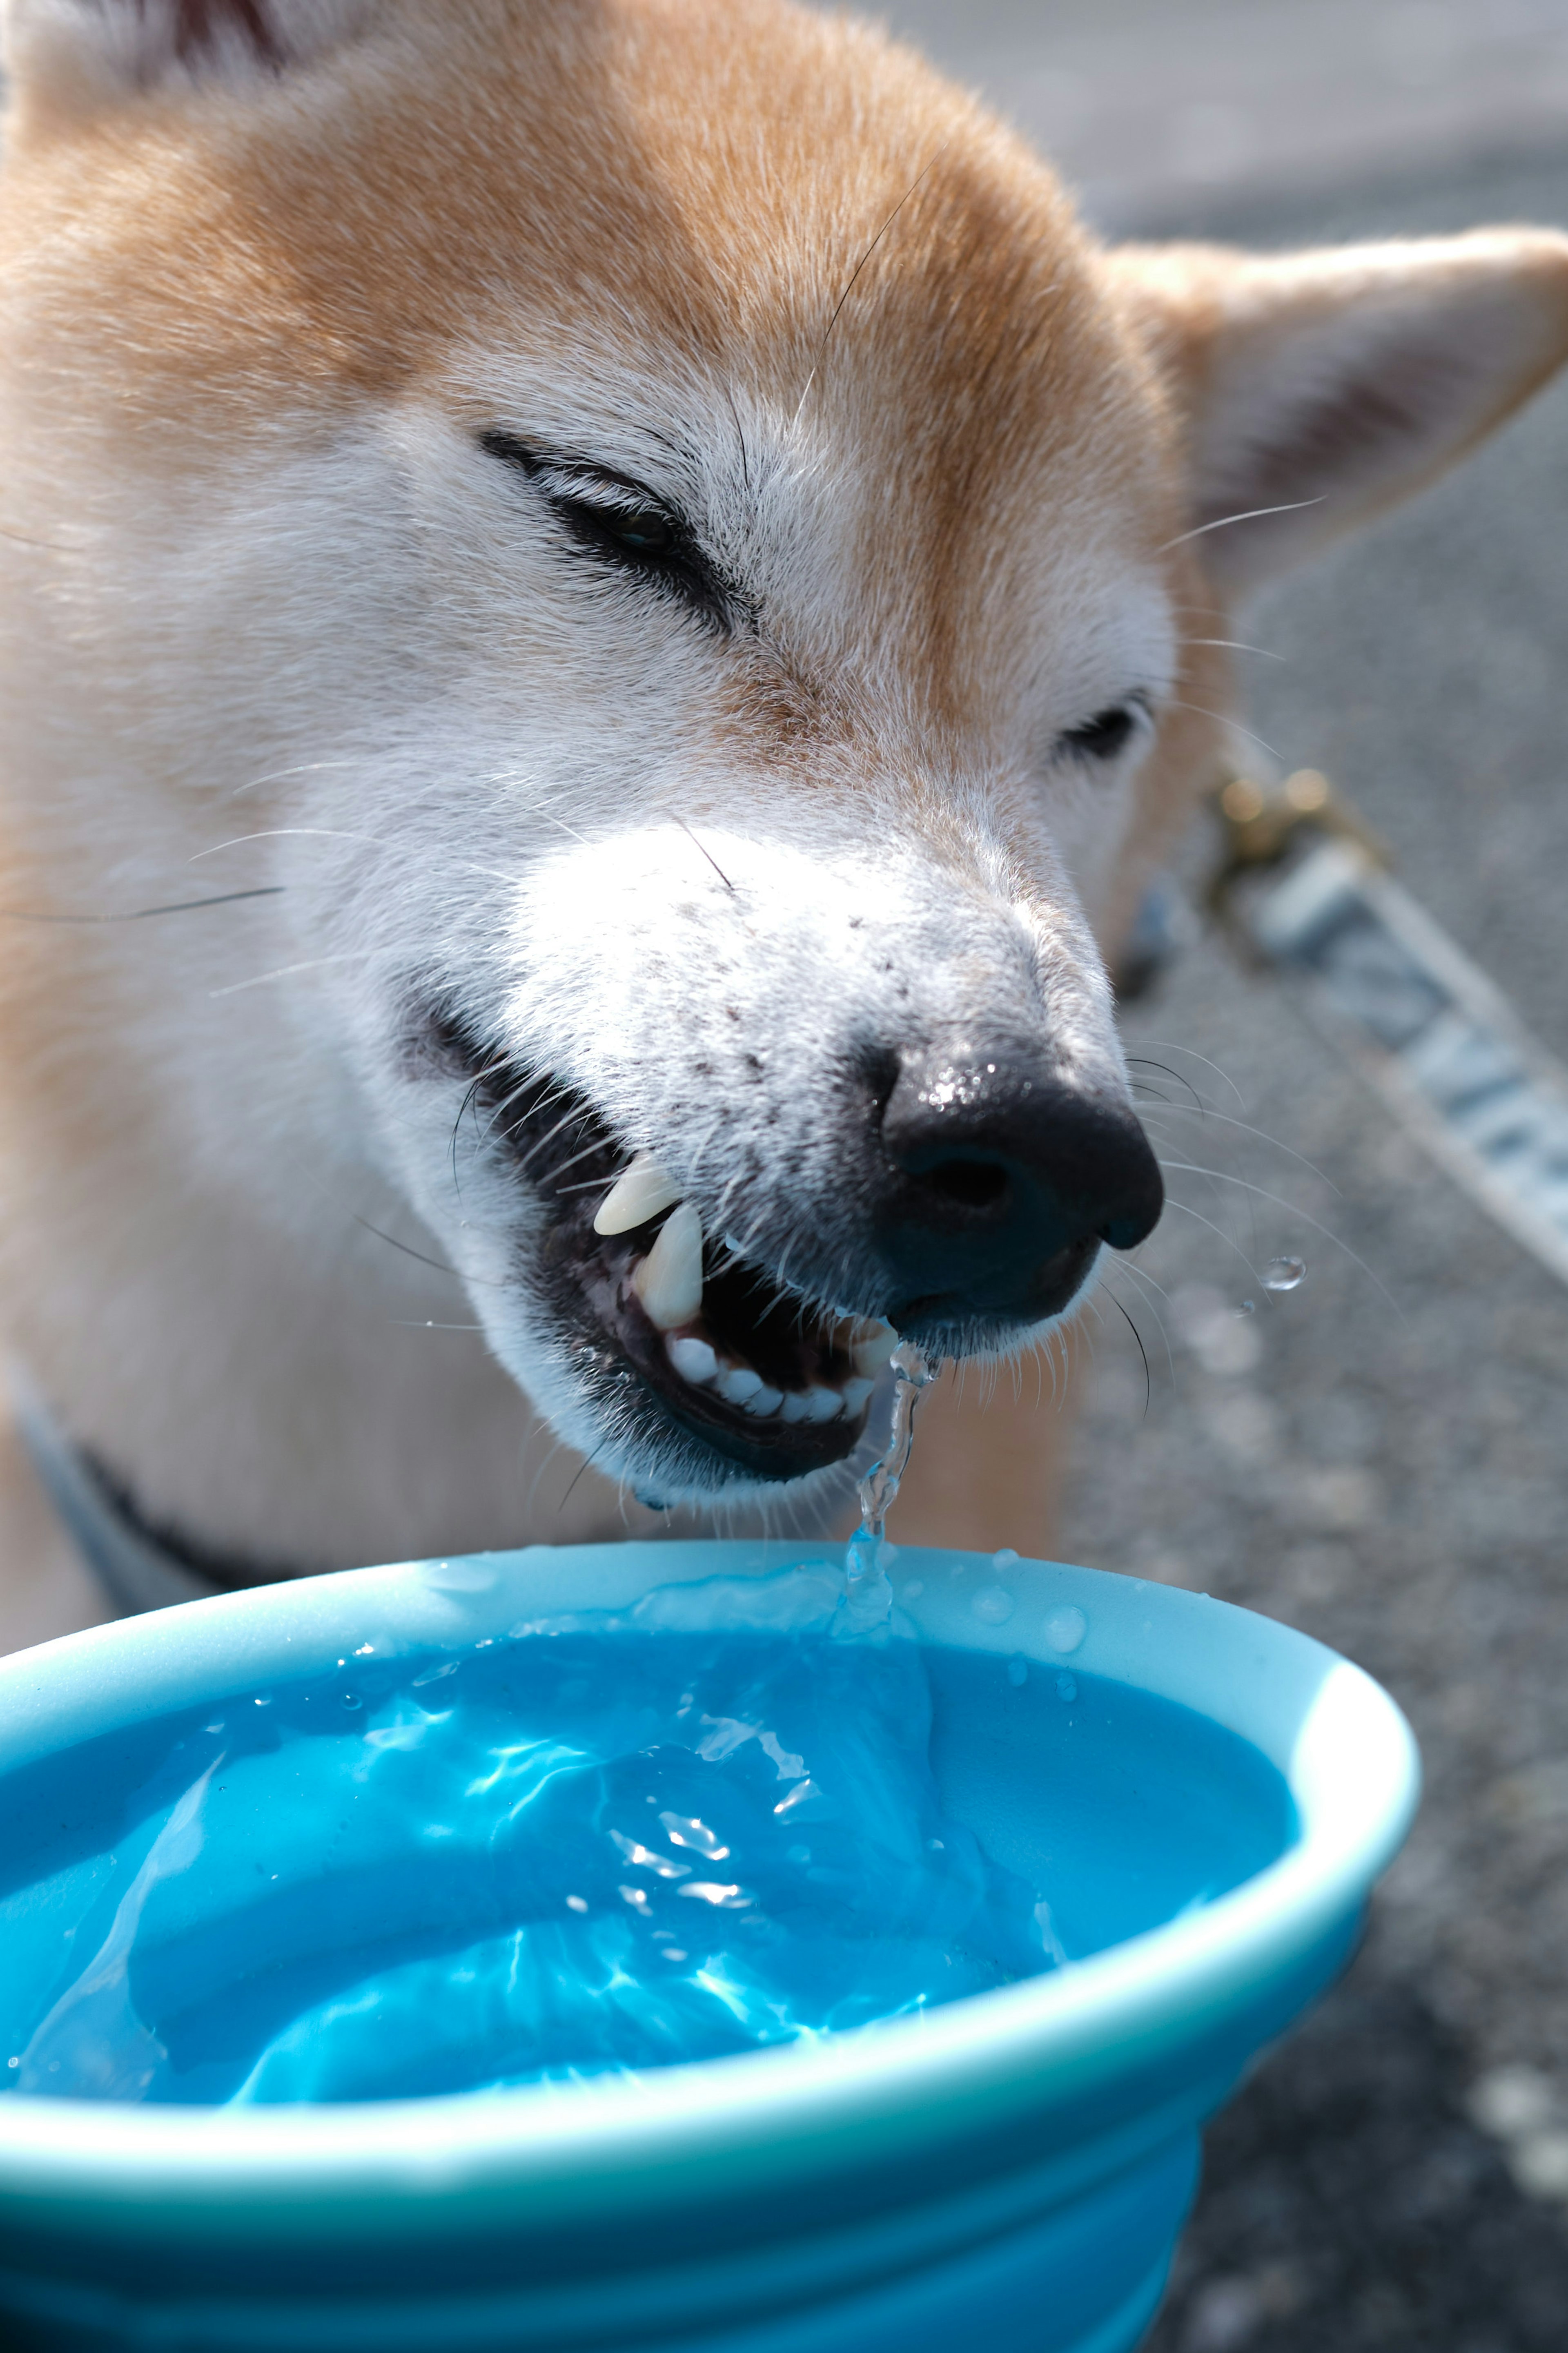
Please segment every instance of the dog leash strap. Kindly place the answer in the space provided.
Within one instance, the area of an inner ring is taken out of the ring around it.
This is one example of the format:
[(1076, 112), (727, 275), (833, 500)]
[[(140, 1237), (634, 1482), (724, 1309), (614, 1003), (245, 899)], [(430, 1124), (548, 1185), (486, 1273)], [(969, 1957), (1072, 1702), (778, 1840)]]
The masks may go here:
[(136, 1615), (212, 1595), (219, 1589), (167, 1554), (127, 1521), (115, 1498), (90, 1461), (70, 1441), (26, 1374), (13, 1366), (10, 1380), (16, 1426), (40, 1482), (65, 1528), (121, 1616)]
[(1315, 771), (1301, 771), (1271, 796), (1247, 777), (1233, 777), (1215, 797), (1224, 849), (1209, 892), (1209, 906), (1248, 955), (1299, 987), (1318, 1023), (1341, 1041), (1382, 1097), (1422, 1145), (1498, 1222), (1563, 1282), (1568, 1282), (1568, 1073), (1528, 1032), (1503, 995), (1387, 871), (1385, 855), (1369, 829)]

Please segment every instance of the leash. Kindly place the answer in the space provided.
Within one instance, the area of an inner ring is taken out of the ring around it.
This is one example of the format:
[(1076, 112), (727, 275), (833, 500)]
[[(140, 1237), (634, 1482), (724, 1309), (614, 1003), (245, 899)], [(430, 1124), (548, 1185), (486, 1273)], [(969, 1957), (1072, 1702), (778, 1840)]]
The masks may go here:
[[(1271, 791), (1244, 775), (1230, 776), (1211, 798), (1220, 844), (1204, 897), (1206, 912), (1250, 964), (1269, 969), (1297, 991), (1316, 1024), (1339, 1041), (1389, 1109), (1470, 1198), (1563, 1282), (1568, 1282), (1568, 1071), (1532, 1038), (1500, 991), (1392, 876), (1386, 848), (1319, 772), (1301, 769)], [(1133, 935), (1141, 970), (1158, 969), (1160, 933), (1178, 944), (1180, 919), (1147, 907)]]
[(231, 1588), (208, 1576), (141, 1525), (129, 1504), (97, 1463), (69, 1440), (26, 1372), (13, 1364), (6, 1377), (15, 1425), (36, 1472), (62, 1525), (120, 1616), (131, 1616), (217, 1594)]

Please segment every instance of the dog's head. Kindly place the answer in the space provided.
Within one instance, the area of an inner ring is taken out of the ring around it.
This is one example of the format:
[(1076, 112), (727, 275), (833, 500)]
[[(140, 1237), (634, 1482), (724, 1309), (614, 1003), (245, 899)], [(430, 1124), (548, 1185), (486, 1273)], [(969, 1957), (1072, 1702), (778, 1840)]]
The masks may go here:
[[(16, 0), (4, 371), (16, 575), (36, 590), (26, 663), (50, 664), (47, 767), (98, 775), (102, 870), (183, 859), (243, 834), (215, 887), (268, 889), (234, 971), (283, 976), (232, 997), (233, 1056), (202, 1082), (363, 1132), (463, 1275), (496, 1353), (574, 1446), (666, 1500), (799, 1479), (847, 1455), (893, 1331), (943, 1355), (1012, 1349), (1069, 1310), (1104, 1250), (1135, 1245), (1160, 1214), (1160, 1173), (1131, 1106), (1103, 961), (1141, 865), (1157, 857), (1215, 764), (1231, 592), (1427, 478), (1545, 376), (1568, 342), (1568, 243), (1528, 231), (1266, 263), (1208, 250), (1106, 253), (1082, 230), (1045, 168), (984, 114), (879, 36), (764, 0)], [(212, 1179), (274, 1196), (290, 1178), (216, 1139)]]

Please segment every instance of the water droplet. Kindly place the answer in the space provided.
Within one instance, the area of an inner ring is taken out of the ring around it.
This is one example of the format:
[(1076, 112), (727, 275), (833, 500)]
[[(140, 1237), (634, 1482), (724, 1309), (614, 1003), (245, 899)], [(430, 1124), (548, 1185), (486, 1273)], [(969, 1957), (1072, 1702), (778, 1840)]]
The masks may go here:
[(1020, 1556), (1015, 1548), (1002, 1547), (993, 1554), (991, 1562), (994, 1571), (1000, 1575), (1018, 1562)]
[(1052, 1649), (1062, 1654), (1068, 1654), (1078, 1649), (1085, 1639), (1088, 1630), (1088, 1621), (1084, 1612), (1075, 1605), (1066, 1605), (1052, 1612), (1045, 1622), (1045, 1635)]
[(1289, 1293), (1300, 1286), (1307, 1271), (1304, 1261), (1292, 1256), (1281, 1256), (1271, 1261), (1266, 1269), (1263, 1277), (1264, 1287), (1272, 1293)]
[(1056, 1684), (1058, 1696), (1065, 1702), (1070, 1703), (1075, 1700), (1078, 1694), (1078, 1685), (1075, 1678), (1072, 1674), (1064, 1672), (1058, 1675)]
[(904, 1602), (912, 1602), (919, 1599), (925, 1590), (923, 1581), (920, 1579), (912, 1579), (906, 1582), (902, 1588), (900, 1597)]
[(1016, 1688), (1021, 1687), (1026, 1683), (1028, 1671), (1027, 1662), (1022, 1655), (1016, 1655), (1008, 1661), (1006, 1671), (1008, 1683)]
[(1015, 1597), (1001, 1585), (992, 1585), (978, 1589), (972, 1597), (972, 1609), (975, 1616), (987, 1624), (998, 1625), (1004, 1623), (1013, 1615), (1016, 1607)]
[(342, 1694), (342, 1704), (345, 1710), (357, 1711), (363, 1706), (363, 1700), (360, 1694), (352, 1692)]
[(1250, 1299), (1246, 1299), (1239, 1303), (1235, 1312), (1238, 1318), (1248, 1318), (1256, 1313), (1256, 1302)]

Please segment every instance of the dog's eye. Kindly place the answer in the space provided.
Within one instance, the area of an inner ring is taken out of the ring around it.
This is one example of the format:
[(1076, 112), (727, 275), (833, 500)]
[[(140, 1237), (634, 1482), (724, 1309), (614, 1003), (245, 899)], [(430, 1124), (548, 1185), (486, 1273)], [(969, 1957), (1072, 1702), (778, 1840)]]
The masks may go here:
[(637, 482), (585, 462), (544, 455), (508, 434), (493, 429), (479, 436), (482, 448), (517, 469), (534, 483), (579, 548), (678, 596), (711, 623), (730, 624), (735, 599), (703, 554), (684, 522)]
[(1108, 707), (1077, 727), (1064, 732), (1056, 741), (1057, 755), (1104, 764), (1117, 760), (1127, 748), (1147, 715), (1145, 706), (1137, 698), (1123, 703)]
[(656, 508), (647, 508), (625, 513), (589, 509), (587, 512), (595, 517), (595, 527), (602, 530), (631, 553), (637, 554), (658, 554), (671, 552), (675, 543), (675, 530), (668, 517)]

